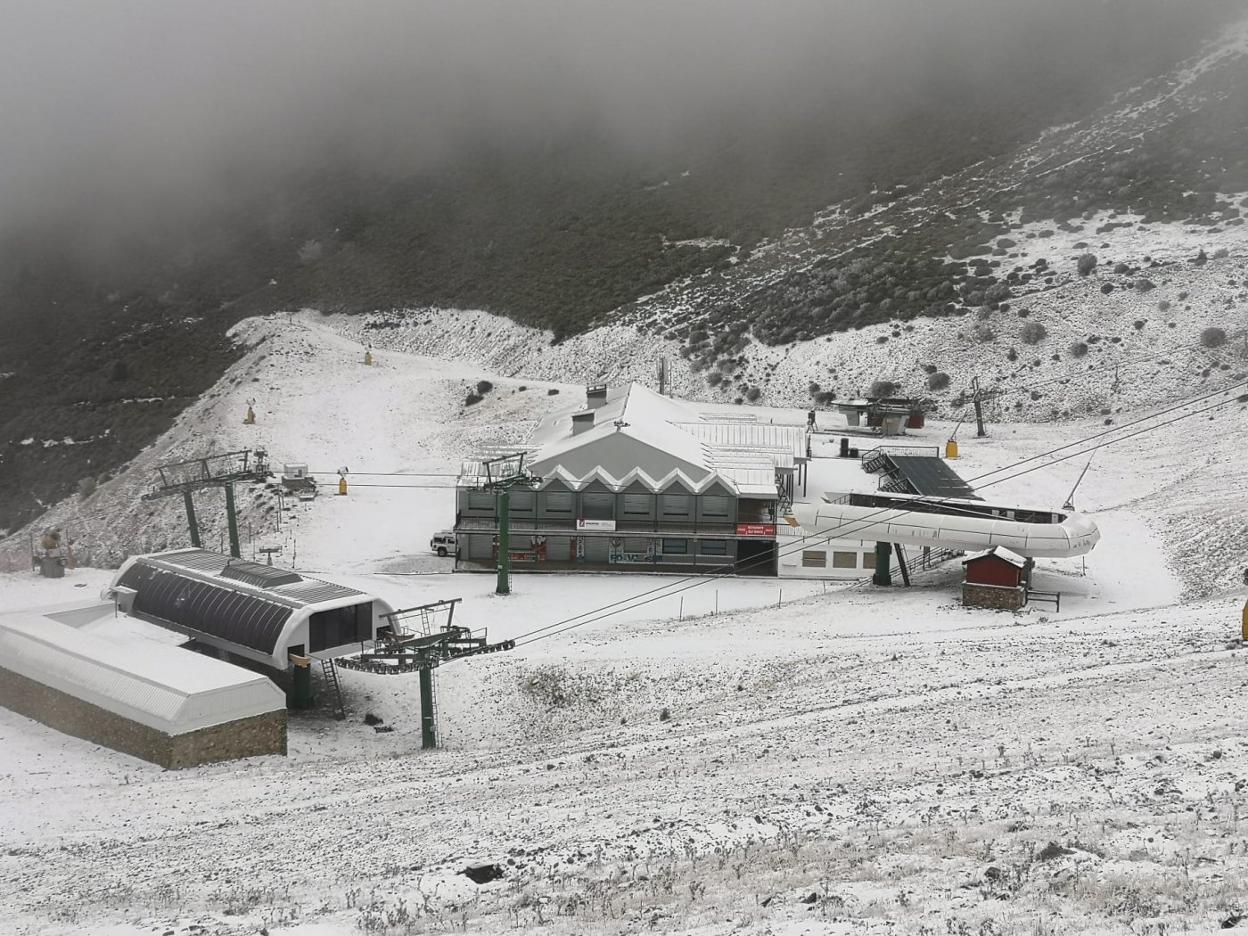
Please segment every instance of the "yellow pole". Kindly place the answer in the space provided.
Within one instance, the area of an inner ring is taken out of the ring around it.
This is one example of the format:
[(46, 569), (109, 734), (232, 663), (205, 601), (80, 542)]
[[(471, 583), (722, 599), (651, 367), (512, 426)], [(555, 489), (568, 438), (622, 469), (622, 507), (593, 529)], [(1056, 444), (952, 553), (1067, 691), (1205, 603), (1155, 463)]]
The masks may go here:
[(1241, 636), (1244, 641), (1248, 641), (1248, 602), (1246, 602), (1242, 611)]
[(958, 445), (955, 439), (949, 439), (946, 444), (945, 455), (946, 459), (958, 459)]
[(348, 491), (348, 484), (345, 476), (340, 476), (338, 493), (341, 497), (347, 495)]

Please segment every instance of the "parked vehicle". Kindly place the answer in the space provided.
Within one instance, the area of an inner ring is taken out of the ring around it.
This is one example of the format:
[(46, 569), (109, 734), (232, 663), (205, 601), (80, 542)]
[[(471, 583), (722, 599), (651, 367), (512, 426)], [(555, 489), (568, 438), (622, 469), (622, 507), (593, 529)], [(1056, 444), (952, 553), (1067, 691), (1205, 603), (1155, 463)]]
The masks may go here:
[(456, 537), (453, 531), (446, 530), (437, 532), (430, 540), (430, 549), (440, 557), (444, 557), (454, 554), (457, 548), (456, 541)]

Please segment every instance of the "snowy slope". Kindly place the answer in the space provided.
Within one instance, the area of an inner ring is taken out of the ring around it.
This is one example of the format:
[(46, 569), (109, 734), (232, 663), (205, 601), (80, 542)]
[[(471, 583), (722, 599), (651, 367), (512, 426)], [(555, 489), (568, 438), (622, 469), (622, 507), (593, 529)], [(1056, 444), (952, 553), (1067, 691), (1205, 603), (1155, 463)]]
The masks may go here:
[[(1106, 534), (1087, 562), (1043, 562), (1036, 586), (1064, 592), (1061, 613), (1035, 608), (1021, 615), (966, 611), (957, 604), (957, 566), (925, 574), (911, 591), (758, 580), (692, 584), (673, 577), (517, 576), (515, 596), (496, 598), (489, 576), (453, 575), (423, 548), (431, 531), (449, 522), (447, 476), (476, 444), (519, 441), (537, 418), (583, 389), (525, 377), (488, 353), (503, 331), (477, 345), (478, 366), (411, 354), (374, 341), (375, 365), (364, 367), (362, 338), (415, 333), (311, 314), (250, 320), (238, 330), (248, 355), (166, 436), (90, 499), (59, 504), (52, 518), (83, 533), (84, 549), (125, 551), (146, 538), (185, 543), (178, 504), (134, 501), (160, 461), (195, 452), (265, 445), (274, 460), (353, 469), (351, 494), (288, 507), (278, 531), (272, 497), (258, 488), (246, 501), (251, 542), (282, 545), (279, 559), (379, 593), (397, 606), (462, 595), (462, 621), (508, 638), (647, 592), (655, 601), (504, 653), (449, 665), (437, 675), (444, 751), (421, 755), (415, 683), (344, 672), (349, 719), (339, 724), (323, 709), (292, 718), (289, 755), (170, 774), (0, 711), (0, 918), (13, 933), (217, 934), (269, 933), (552, 932), (1139, 932), (1142, 925), (1212, 931), (1248, 901), (1237, 826), (1248, 755), (1232, 699), (1244, 683), (1236, 585), (1247, 536), (1242, 403), (1101, 449), (1076, 496)], [(983, 441), (962, 435), (961, 474), (973, 478), (1106, 429), (1097, 418), (1049, 425), (1001, 424)], [(77, 569), (60, 582), (0, 574), (0, 589), (14, 606), (56, 605), (100, 588), (105, 575)], [(986, 488), (1027, 503), (1061, 503), (1083, 467), (1080, 457)], [(476, 860), (501, 862), (504, 878), (478, 887), (457, 872)], [(480, 404), (464, 407), (466, 391), (483, 378), (495, 384)], [(201, 509), (210, 541), (221, 525), (209, 495)], [(378, 734), (361, 721), (369, 711), (395, 730)], [(802, 421), (802, 410), (771, 410), (764, 418)], [(938, 422), (922, 438), (936, 444), (953, 426)], [(257, 425), (242, 425), (247, 399), (256, 400)]]

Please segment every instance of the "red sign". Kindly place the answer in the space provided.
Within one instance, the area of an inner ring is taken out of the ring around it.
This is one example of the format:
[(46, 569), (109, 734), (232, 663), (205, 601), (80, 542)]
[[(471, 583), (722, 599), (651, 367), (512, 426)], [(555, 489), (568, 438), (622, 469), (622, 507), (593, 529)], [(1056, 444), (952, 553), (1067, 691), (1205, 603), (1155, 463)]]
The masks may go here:
[(776, 526), (773, 524), (749, 523), (741, 523), (737, 524), (736, 531), (738, 536), (761, 537), (774, 537), (776, 534)]

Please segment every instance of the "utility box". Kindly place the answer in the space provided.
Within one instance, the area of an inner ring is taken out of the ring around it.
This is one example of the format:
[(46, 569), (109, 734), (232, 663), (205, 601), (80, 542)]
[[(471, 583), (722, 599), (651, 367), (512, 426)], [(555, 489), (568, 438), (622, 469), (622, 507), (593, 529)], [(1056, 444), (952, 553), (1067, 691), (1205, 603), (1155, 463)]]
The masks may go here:
[(1027, 594), (1033, 561), (1002, 547), (993, 547), (963, 560), (964, 578), (962, 585), (962, 599), (964, 606), (1002, 610), (1018, 610), (1027, 605)]

